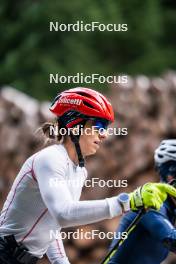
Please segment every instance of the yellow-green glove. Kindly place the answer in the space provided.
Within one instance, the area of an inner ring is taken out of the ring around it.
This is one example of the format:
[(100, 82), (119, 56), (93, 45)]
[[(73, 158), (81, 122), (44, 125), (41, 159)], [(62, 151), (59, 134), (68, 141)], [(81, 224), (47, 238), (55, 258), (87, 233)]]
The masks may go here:
[(166, 199), (168, 195), (175, 197), (176, 197), (176, 190), (173, 186), (163, 183), (147, 183), (141, 187), (138, 188), (130, 194), (130, 204), (131, 210), (137, 210), (141, 208), (145, 208), (145, 209), (149, 208), (153, 208), (154, 209), (159, 210), (163, 203)]

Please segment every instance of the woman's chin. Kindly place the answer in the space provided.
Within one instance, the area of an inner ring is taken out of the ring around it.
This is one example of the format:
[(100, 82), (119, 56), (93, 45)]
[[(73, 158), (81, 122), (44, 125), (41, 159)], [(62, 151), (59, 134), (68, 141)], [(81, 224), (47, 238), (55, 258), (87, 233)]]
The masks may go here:
[(97, 150), (98, 149), (93, 149), (91, 150), (84, 155), (85, 156), (90, 156), (96, 154)]

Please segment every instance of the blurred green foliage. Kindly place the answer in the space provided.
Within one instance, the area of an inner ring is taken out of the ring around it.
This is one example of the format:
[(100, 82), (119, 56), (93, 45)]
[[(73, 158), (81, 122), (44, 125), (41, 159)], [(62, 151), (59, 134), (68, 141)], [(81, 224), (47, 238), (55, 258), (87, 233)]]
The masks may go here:
[[(67, 84), (57, 85), (49, 84), (49, 73), (55, 73), (72, 75), (78, 72), (89, 73), (112, 74), (118, 74), (123, 73), (134, 74), (143, 73), (151, 75), (158, 74), (169, 68), (176, 69), (176, 35), (174, 31), (176, 27), (176, 1), (172, 0), (148, 0), (144, 1), (138, 0), (110, 0), (106, 1), (102, 0), (94, 0), (90, 1), (86, 0), (63, 1), (33, 0), (1, 0), (0, 11), (1, 22), (0, 27), (1, 34), (0, 47), (1, 68), (0, 73), (0, 85), (9, 84), (39, 99), (50, 99), (55, 95), (57, 90), (72, 86)], [(49, 21), (64, 23), (74, 23), (78, 20), (82, 20), (86, 23), (93, 21), (98, 21), (105, 24), (112, 23), (128, 23), (128, 32), (49, 32)], [(92, 87), (100, 88), (100, 84), (95, 84)]]

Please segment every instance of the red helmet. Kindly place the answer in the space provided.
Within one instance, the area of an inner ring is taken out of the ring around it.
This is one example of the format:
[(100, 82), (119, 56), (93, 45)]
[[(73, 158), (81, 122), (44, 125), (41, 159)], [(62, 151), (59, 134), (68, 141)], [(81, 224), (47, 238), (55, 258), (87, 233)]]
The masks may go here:
[(111, 103), (107, 100), (107, 98), (100, 93), (94, 90), (88, 88), (84, 88), (78, 87), (80, 88), (75, 88), (64, 91), (62, 93), (58, 94), (51, 106), (50, 111), (52, 112), (59, 117), (60, 117), (68, 113), (73, 113), (72, 116), (67, 124), (67, 127), (71, 127), (79, 123), (88, 117), (99, 118), (112, 122), (114, 121), (114, 114)]

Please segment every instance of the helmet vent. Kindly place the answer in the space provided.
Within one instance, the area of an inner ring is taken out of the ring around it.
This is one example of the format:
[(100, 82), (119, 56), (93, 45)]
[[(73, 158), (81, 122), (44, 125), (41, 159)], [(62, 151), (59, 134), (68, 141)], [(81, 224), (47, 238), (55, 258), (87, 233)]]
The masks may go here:
[(89, 98), (92, 98), (92, 96), (85, 92), (78, 92), (76, 93), (82, 96), (85, 96)]
[(83, 101), (84, 105), (89, 106), (87, 107), (93, 108), (93, 106), (87, 102), (85, 101)]

